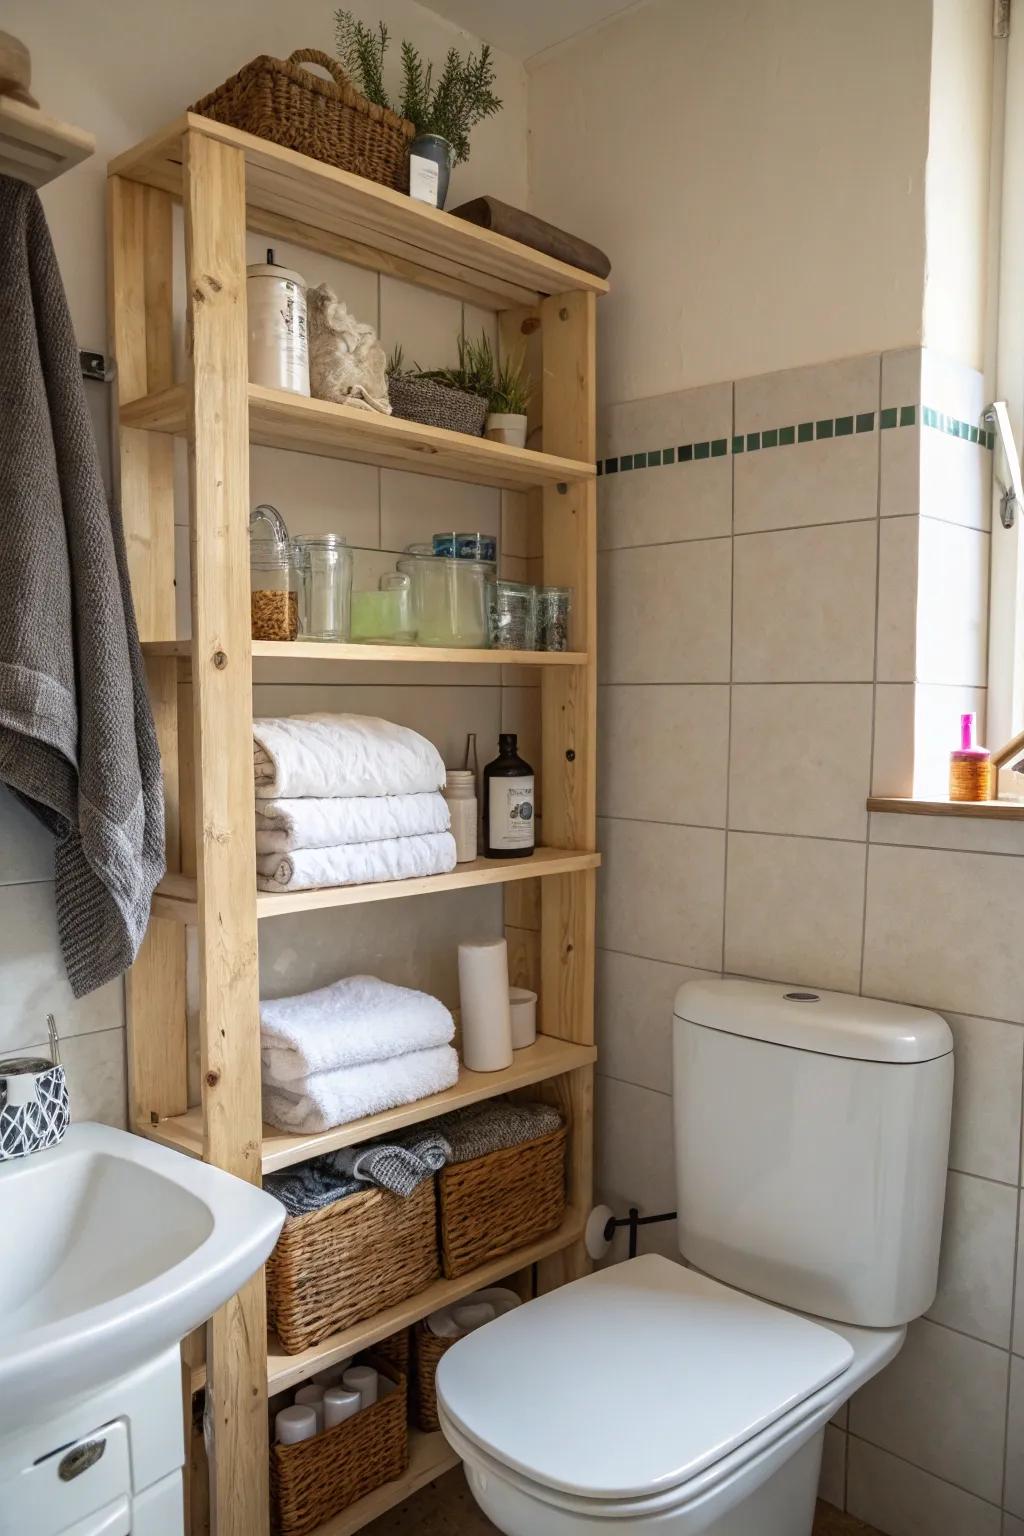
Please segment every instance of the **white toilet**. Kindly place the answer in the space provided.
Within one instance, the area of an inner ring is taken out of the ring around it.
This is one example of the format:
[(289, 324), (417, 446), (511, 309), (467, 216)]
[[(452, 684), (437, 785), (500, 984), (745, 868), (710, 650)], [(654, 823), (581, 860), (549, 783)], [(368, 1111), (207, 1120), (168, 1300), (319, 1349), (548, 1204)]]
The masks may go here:
[(506, 1536), (632, 1536), (810, 1536), (825, 1425), (842, 1404), (900, 1351), (907, 1323), (928, 1310), (936, 1290), (953, 1082), (952, 1038), (945, 1020), (924, 1010), (737, 979), (687, 982), (677, 994), (674, 1023), (674, 1109), (679, 1246), (691, 1269), (652, 1255), (607, 1268), (513, 1311), (454, 1345), (438, 1366), (437, 1393), (442, 1431), (463, 1460), (471, 1491), (486, 1515)]

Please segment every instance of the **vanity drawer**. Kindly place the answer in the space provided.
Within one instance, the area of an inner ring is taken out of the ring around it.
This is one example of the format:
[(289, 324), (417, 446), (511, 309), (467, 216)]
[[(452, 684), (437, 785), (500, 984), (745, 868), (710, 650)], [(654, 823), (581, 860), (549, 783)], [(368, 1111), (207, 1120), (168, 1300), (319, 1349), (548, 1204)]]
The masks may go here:
[(0, 1536), (59, 1536), (69, 1530), (90, 1533), (89, 1516), (110, 1516), (116, 1522), (97, 1525), (103, 1536), (117, 1536), (116, 1514), (123, 1501), (126, 1510), (131, 1496), (131, 1474), (128, 1427), (124, 1420), (116, 1420), (71, 1443), (58, 1448), (18, 1470), (10, 1472), (0, 1487)]

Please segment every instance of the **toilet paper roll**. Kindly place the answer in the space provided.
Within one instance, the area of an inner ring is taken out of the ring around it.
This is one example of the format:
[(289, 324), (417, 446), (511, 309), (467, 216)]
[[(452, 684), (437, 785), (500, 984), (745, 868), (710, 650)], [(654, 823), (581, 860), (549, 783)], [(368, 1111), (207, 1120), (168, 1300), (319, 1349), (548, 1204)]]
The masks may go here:
[(518, 1050), (534, 1044), (536, 1040), (536, 1018), (537, 994), (529, 989), (514, 987), (509, 987), (509, 993), (511, 1020), (511, 1034), (513, 1050)]
[(344, 1373), (343, 1386), (349, 1390), (359, 1392), (362, 1409), (371, 1406), (377, 1401), (379, 1380), (377, 1370), (368, 1366), (354, 1366)]
[(362, 1405), (360, 1392), (341, 1386), (328, 1387), (324, 1395), (323, 1403), (325, 1427), (329, 1429), (358, 1413)]
[(502, 1070), (511, 1066), (513, 1058), (509, 996), (507, 946), (505, 939), (490, 941), (460, 943), (458, 951), (462, 1044), (462, 1054), (466, 1067), (473, 1071), (486, 1072)]

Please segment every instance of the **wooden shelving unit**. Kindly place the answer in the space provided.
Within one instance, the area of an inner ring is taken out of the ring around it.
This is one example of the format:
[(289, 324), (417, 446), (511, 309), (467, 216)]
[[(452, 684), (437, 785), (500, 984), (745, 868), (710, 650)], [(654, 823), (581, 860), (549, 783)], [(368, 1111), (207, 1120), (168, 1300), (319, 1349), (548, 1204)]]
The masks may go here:
[[(211, 1387), (210, 1508), (215, 1536), (256, 1536), (268, 1530), (267, 1397), (487, 1283), (532, 1271), (543, 1290), (586, 1271), (583, 1225), (592, 1201), (593, 972), (594, 968), (596, 650), (595, 301), (604, 281), (377, 185), (197, 116), (187, 115), (109, 166), (111, 348), (117, 360), (121, 498), (135, 599), (165, 773), (169, 868), (128, 986), (129, 1106), (132, 1129), (258, 1183), (263, 1172), (505, 1092), (525, 1090), (559, 1104), (570, 1120), (567, 1215), (559, 1230), (456, 1281), (441, 1282), (299, 1355), (287, 1356), (267, 1330), (263, 1276), (257, 1276), (207, 1325), (205, 1348), (188, 1353), (187, 1385)], [(256, 890), (251, 735), (253, 667), (283, 661), (372, 678), (372, 667), (475, 666), (536, 668), (542, 732), (543, 846), (531, 860), (479, 861), (441, 877), (309, 892), (268, 894)], [(253, 443), (529, 492), (542, 532), (542, 580), (575, 588), (573, 649), (564, 655), (252, 641), (249, 633), (248, 448)], [(257, 958), (259, 923), (278, 916), (502, 885), (513, 981), (538, 989), (540, 1037), (504, 1074), (461, 1073), (457, 1086), (444, 1094), (316, 1136), (287, 1136), (261, 1123)], [(247, 382), (245, 307), (246, 227), (495, 310), (503, 348), (529, 338), (545, 452), (521, 450), (255, 387)], [(317, 1536), (350, 1536), (457, 1460), (439, 1436), (412, 1435), (408, 1471), (321, 1529)], [(190, 449), (191, 641), (179, 638), (175, 622), (173, 456), (174, 437), (186, 438)], [(175, 378), (172, 343), (172, 202), (184, 208), (189, 374)], [(186, 934), (192, 928), (198, 965), (201, 1103), (189, 1103), (186, 1010)]]

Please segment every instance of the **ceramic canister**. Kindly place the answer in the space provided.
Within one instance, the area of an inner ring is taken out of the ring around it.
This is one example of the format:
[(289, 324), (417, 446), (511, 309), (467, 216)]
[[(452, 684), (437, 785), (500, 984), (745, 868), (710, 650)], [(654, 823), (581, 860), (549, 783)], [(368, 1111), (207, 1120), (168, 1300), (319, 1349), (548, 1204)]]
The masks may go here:
[(272, 249), (267, 249), (267, 262), (248, 266), (246, 287), (247, 307), (249, 381), (265, 387), (293, 392), (310, 397), (306, 296), (306, 283), (299, 273), (274, 263)]

